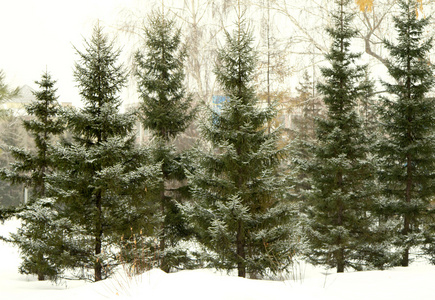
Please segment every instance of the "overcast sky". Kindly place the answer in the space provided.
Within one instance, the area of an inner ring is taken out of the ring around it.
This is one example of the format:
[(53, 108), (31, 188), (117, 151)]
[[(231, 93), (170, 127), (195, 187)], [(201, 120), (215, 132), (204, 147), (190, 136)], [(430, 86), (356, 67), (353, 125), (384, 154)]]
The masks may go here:
[(110, 32), (110, 27), (115, 23), (122, 9), (132, 7), (138, 0), (76, 0), (72, 1), (56, 0), (0, 0), (0, 28), (1, 32), (0, 61), (0, 69), (4, 70), (6, 77), (6, 82), (13, 86), (27, 85), (36, 88), (34, 81), (40, 79), (42, 74), (47, 68), (57, 83), (59, 101), (79, 103), (80, 99), (73, 78), (73, 65), (77, 57), (73, 45), (79, 49), (83, 49), (83, 38), (89, 38), (98, 19)]

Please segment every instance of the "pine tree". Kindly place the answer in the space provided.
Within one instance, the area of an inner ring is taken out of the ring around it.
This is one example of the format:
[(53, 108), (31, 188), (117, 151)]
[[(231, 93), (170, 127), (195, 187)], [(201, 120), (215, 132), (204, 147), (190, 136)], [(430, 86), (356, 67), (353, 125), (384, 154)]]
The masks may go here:
[(392, 97), (382, 97), (381, 115), (384, 132), (384, 141), (380, 147), (379, 154), (382, 159), (380, 179), (384, 186), (384, 193), (386, 200), (382, 208), (383, 212), (393, 218), (399, 217), (401, 224), (394, 229), (398, 239), (396, 246), (400, 247), (402, 253), (401, 266), (409, 266), (409, 250), (422, 242), (422, 219), (427, 212), (429, 203), (435, 192), (433, 178), (435, 167), (433, 132), (434, 132), (434, 100), (426, 96), (434, 82), (432, 66), (429, 64), (427, 56), (432, 48), (432, 37), (424, 42), (423, 37), (424, 29), (429, 23), (428, 19), (417, 16), (418, 0), (402, 0), (398, 2), (402, 13), (393, 18), (398, 35), (396, 43), (385, 41), (385, 46), (391, 52), (387, 70), (396, 83), (384, 83), (385, 88)]
[(324, 119), (317, 121), (317, 140), (313, 150), (314, 156), (312, 160), (308, 165), (308, 173), (311, 178), (311, 187), (305, 207), (307, 216), (307, 229), (309, 242), (311, 250), (309, 257), (313, 263), (328, 265), (336, 268), (338, 272), (343, 272), (346, 267), (351, 266), (358, 268), (359, 250), (367, 241), (370, 235), (369, 228), (371, 224), (370, 216), (367, 212), (370, 206), (370, 178), (373, 171), (367, 158), (368, 149), (362, 127), (356, 112), (357, 98), (364, 94), (368, 87), (364, 84), (365, 66), (359, 66), (354, 63), (361, 56), (350, 52), (351, 39), (356, 36), (356, 32), (351, 26), (352, 15), (347, 12), (349, 0), (337, 0), (336, 4), (338, 8), (332, 15), (335, 27), (326, 29), (333, 41), (330, 50), (326, 57), (332, 66), (321, 69), (325, 82), (318, 85), (318, 90), (323, 96), (327, 110)]
[(20, 269), (22, 273), (31, 274), (37, 274), (39, 280), (44, 280), (46, 275), (53, 279), (57, 276), (59, 270), (48, 260), (47, 254), (53, 231), (49, 229), (54, 219), (49, 217), (56, 213), (50, 211), (50, 205), (44, 205), (44, 213), (40, 214), (36, 208), (41, 208), (41, 200), (47, 196), (45, 187), (46, 177), (53, 169), (53, 163), (50, 153), (50, 145), (55, 137), (61, 134), (64, 129), (64, 124), (59, 118), (60, 106), (57, 100), (55, 84), (48, 72), (44, 72), (40, 82), (35, 82), (41, 87), (39, 91), (34, 92), (36, 100), (24, 108), (32, 119), (23, 121), (24, 128), (32, 135), (36, 148), (36, 154), (25, 149), (15, 147), (10, 149), (15, 161), (9, 169), (1, 169), (2, 178), (13, 184), (24, 183), (32, 192), (30, 203), (21, 209), (17, 215), (22, 221), (22, 225), (17, 234), (12, 235), (11, 242), (17, 244), (23, 257), (23, 262)]
[(158, 200), (162, 222), (158, 231), (160, 264), (161, 269), (167, 272), (177, 263), (173, 258), (181, 253), (175, 253), (171, 246), (176, 246), (181, 237), (186, 234), (185, 226), (181, 223), (180, 213), (175, 200), (176, 196), (180, 197), (180, 189), (174, 187), (174, 179), (179, 181), (185, 178), (180, 162), (183, 154), (176, 151), (173, 140), (188, 127), (195, 114), (191, 107), (191, 96), (187, 94), (184, 85), (185, 77), (184, 73), (185, 49), (181, 43), (181, 30), (176, 28), (174, 20), (168, 19), (162, 11), (151, 14), (148, 21), (148, 25), (145, 29), (145, 53), (140, 52), (136, 53), (137, 75), (140, 96), (142, 101), (140, 106), (141, 118), (144, 127), (150, 130), (153, 136), (153, 142), (152, 146), (155, 162), (162, 162), (162, 181)]
[(281, 133), (275, 129), (268, 133), (267, 124), (276, 116), (276, 111), (272, 106), (262, 109), (259, 105), (253, 85), (253, 74), (255, 69), (256, 55), (252, 46), (253, 38), (240, 15), (237, 27), (233, 34), (226, 32), (226, 45), (218, 51), (218, 58), (215, 74), (225, 97), (220, 111), (211, 110), (208, 120), (202, 125), (202, 135), (212, 148), (208, 151), (203, 151), (198, 154), (198, 162), (195, 170), (189, 177), (194, 201), (193, 205), (185, 205), (184, 210), (194, 229), (198, 240), (207, 250), (208, 254), (204, 257), (212, 267), (229, 270), (237, 269), (239, 277), (244, 277), (248, 274), (253, 277), (263, 275), (268, 270), (275, 272), (285, 268), (289, 262), (290, 255), (289, 242), (289, 227), (290, 209), (283, 197), (283, 177), (277, 171), (286, 150), (276, 147)]
[(75, 67), (75, 77), (85, 106), (78, 110), (73, 109), (65, 114), (72, 137), (72, 142), (64, 141), (56, 150), (58, 171), (49, 178), (49, 187), (62, 209), (59, 213), (73, 224), (75, 239), (80, 247), (79, 251), (72, 250), (65, 254), (65, 267), (73, 268), (78, 266), (85, 267), (93, 266), (94, 271), (93, 280), (99, 281), (109, 274), (112, 268), (110, 254), (111, 245), (120, 243), (122, 234), (130, 234), (130, 229), (138, 232), (147, 220), (145, 214), (146, 202), (143, 197), (152, 186), (160, 181), (151, 182), (159, 173), (159, 165), (148, 165), (146, 153), (136, 149), (134, 145), (135, 137), (132, 130), (136, 118), (131, 114), (119, 114), (119, 108), (121, 101), (118, 95), (125, 83), (126, 75), (118, 60), (120, 53), (109, 40), (100, 26), (95, 26), (91, 41), (85, 41), (85, 51), (76, 50), (80, 58)]

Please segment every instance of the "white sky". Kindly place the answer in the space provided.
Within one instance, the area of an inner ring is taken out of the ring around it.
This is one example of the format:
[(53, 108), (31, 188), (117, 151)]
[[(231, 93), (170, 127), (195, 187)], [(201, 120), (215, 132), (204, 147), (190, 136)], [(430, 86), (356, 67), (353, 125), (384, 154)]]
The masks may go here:
[(20, 86), (27, 84), (33, 88), (37, 88), (33, 81), (39, 81), (43, 72), (47, 69), (57, 83), (59, 102), (72, 102), (77, 105), (81, 101), (73, 79), (73, 69), (74, 63), (77, 58), (73, 45), (79, 49), (83, 49), (83, 38), (89, 39), (93, 29), (98, 19), (108, 32), (119, 16), (122, 9), (132, 7), (138, 0), (76, 0), (72, 1), (60, 0), (0, 0), (0, 28), (1, 32), (0, 61), (0, 69), (4, 70), (6, 77), (6, 82), (13, 87)]

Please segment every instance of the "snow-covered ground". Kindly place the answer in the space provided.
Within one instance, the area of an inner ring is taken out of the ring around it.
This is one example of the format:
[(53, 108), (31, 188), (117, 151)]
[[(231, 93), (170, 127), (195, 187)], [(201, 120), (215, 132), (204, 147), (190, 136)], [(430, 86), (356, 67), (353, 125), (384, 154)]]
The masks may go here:
[[(299, 266), (296, 271), (297, 280), (275, 281), (268, 281), (244, 279), (209, 270), (182, 271), (177, 273), (166, 274), (159, 270), (153, 270), (133, 279), (129, 278), (122, 272), (118, 273), (114, 278), (96, 283), (87, 283), (80, 281), (69, 281), (56, 285), (49, 282), (38, 282), (34, 277), (21, 275), (17, 271), (20, 260), (16, 249), (0, 241), (0, 300), (49, 300), (122, 299), (126, 300), (147, 299), (235, 299), (239, 300), (244, 299), (256, 300), (289, 299), (319, 300), (328, 299), (374, 300), (378, 299), (387, 300), (391, 299), (398, 300), (412, 299), (425, 300), (435, 300), (435, 266), (422, 262), (416, 263), (407, 268), (396, 268), (385, 271), (355, 272), (340, 274), (336, 274), (331, 271), (326, 275), (324, 269), (305, 265)], [(0, 226), (0, 235), (7, 236), (9, 231), (14, 229), (19, 224), (15, 221), (9, 221)]]

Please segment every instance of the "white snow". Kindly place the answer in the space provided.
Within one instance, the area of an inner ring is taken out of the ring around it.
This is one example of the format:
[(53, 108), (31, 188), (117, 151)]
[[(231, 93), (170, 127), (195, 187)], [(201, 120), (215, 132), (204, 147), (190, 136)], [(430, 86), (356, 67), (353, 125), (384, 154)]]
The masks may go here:
[[(33, 276), (19, 275), (18, 270), (20, 260), (18, 251), (10, 245), (0, 241), (0, 300), (40, 300), (53, 300), (118, 299), (122, 300), (155, 299), (222, 299), (229, 300), (233, 299), (262, 300), (286, 299), (347, 300), (375, 300), (379, 299), (386, 300), (390, 299), (399, 300), (411, 299), (426, 300), (435, 300), (435, 266), (430, 265), (423, 261), (418, 262), (407, 268), (396, 268), (384, 271), (353, 272), (341, 274), (337, 274), (330, 270), (326, 275), (324, 268), (317, 268), (303, 264), (297, 267), (296, 276), (289, 275), (289, 279), (297, 276), (297, 280), (273, 281), (245, 279), (210, 270), (196, 270), (167, 274), (159, 270), (152, 270), (140, 276), (130, 278), (121, 270), (114, 278), (96, 283), (86, 283), (82, 281), (65, 281), (58, 285), (48, 282), (38, 282)], [(0, 226), (0, 235), (7, 236), (9, 232), (17, 227), (18, 221), (9, 221)]]

